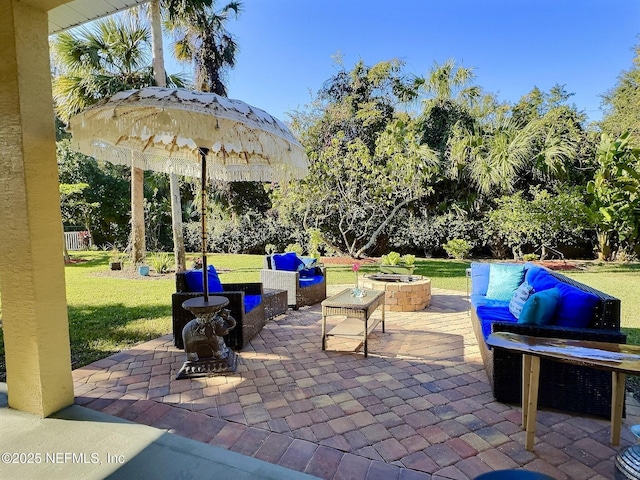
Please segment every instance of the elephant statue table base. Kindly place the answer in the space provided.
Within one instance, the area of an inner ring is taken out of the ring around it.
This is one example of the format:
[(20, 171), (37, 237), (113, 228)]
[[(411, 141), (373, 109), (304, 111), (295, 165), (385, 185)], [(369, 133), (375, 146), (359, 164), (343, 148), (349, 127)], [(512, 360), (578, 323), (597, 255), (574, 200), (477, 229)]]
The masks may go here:
[(206, 300), (202, 297), (191, 298), (183, 303), (183, 308), (194, 314), (195, 318), (185, 325), (182, 334), (187, 359), (175, 378), (180, 379), (234, 373), (237, 367), (237, 357), (234, 351), (227, 347), (222, 337), (235, 327), (236, 322), (225, 307), (229, 303), (226, 297), (212, 296)]

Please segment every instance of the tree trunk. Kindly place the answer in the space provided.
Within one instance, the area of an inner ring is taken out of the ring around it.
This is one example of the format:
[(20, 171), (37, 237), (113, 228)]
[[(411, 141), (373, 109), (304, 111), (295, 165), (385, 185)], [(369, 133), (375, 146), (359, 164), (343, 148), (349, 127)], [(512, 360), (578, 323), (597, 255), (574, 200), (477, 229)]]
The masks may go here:
[(131, 177), (131, 259), (134, 265), (136, 265), (143, 262), (145, 257), (145, 233), (144, 210), (144, 171), (136, 167), (132, 158)]
[[(182, 212), (179, 180), (177, 174), (169, 174), (170, 184), (171, 206), (173, 240), (174, 244), (175, 268), (176, 272), (182, 272), (186, 270), (186, 265), (182, 218)], [(152, 40), (154, 80), (157, 86), (166, 87), (166, 76), (163, 59), (163, 49), (160, 6), (159, 0), (152, 0), (150, 4)]]
[(66, 245), (66, 239), (64, 231), (64, 227), (63, 229), (63, 239), (62, 237), (63, 243), (63, 253), (65, 265), (71, 263), (71, 259)]
[(170, 181), (171, 201), (172, 223), (174, 247), (175, 263), (176, 272), (184, 272), (186, 269), (186, 263), (183, 231), (182, 218), (182, 212), (179, 181), (177, 174), (170, 174)]

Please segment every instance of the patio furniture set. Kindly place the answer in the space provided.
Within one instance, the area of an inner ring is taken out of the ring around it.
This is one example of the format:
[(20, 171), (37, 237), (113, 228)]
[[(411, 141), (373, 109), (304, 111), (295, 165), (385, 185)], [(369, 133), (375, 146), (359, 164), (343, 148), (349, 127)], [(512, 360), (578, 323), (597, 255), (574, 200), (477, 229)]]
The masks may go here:
[[(620, 300), (556, 272), (531, 263), (475, 263), (471, 265), (470, 317), (495, 400), (505, 403), (523, 403), (523, 425), (527, 430), (526, 448), (532, 449), (535, 427), (535, 413), (538, 406), (612, 419), (612, 443), (619, 439), (620, 419), (624, 412), (624, 391), (625, 373), (640, 372), (640, 351), (625, 349), (626, 335), (620, 331)], [(258, 333), (268, 319), (292, 309), (322, 302), (322, 350), (326, 349), (328, 338), (338, 336), (360, 339), (364, 349), (364, 356), (368, 356), (368, 336), (381, 322), (384, 333), (385, 291), (369, 289), (346, 289), (330, 298), (326, 294), (326, 273), (323, 266), (290, 253), (266, 256), (260, 283), (221, 284), (213, 267), (208, 267), (210, 293), (229, 299), (228, 309), (238, 325), (223, 338), (231, 349), (240, 350)], [(194, 316), (182, 306), (185, 301), (202, 294), (202, 270), (176, 274), (176, 292), (172, 297), (174, 344), (179, 348), (184, 348), (182, 333), (184, 327)], [(625, 367), (593, 360), (602, 351), (627, 352)], [(550, 354), (547, 350), (526, 346), (531, 344), (563, 346), (561, 354)], [(327, 316), (338, 315), (346, 318), (331, 329), (327, 328)], [(376, 309), (381, 309), (381, 317), (371, 318)]]
[[(326, 298), (326, 280), (324, 267), (320, 265), (308, 268), (304, 271), (274, 270), (274, 276), (270, 270), (262, 282), (222, 284), (214, 267), (208, 266), (207, 275), (210, 294), (227, 298), (229, 302), (226, 307), (236, 322), (236, 327), (223, 337), (225, 342), (233, 350), (241, 350), (264, 326), (267, 320), (286, 312), (288, 307), (296, 309), (301, 306), (314, 304)], [(172, 296), (172, 314), (174, 343), (177, 348), (185, 349), (182, 333), (186, 324), (196, 317), (182, 305), (185, 301), (203, 295), (203, 281), (202, 268), (176, 274), (176, 291)], [(286, 257), (286, 262), (279, 264), (281, 268), (294, 268), (292, 257), (299, 258), (294, 254), (277, 254), (273, 256)]]
[[(293, 252), (265, 256), (264, 268), (261, 272), (261, 283), (247, 283), (222, 284), (213, 265), (207, 268), (209, 292), (217, 297), (224, 297), (229, 301), (225, 306), (237, 325), (223, 337), (227, 346), (235, 350), (241, 350), (264, 326), (267, 320), (284, 313), (290, 308), (296, 310), (301, 307), (322, 302), (323, 324), (322, 347), (324, 351), (328, 336), (338, 336), (362, 339), (365, 357), (368, 353), (368, 336), (381, 321), (384, 333), (384, 316), (385, 292), (365, 289), (359, 291), (365, 295), (354, 297), (349, 288), (327, 300), (326, 272), (323, 265), (316, 264), (315, 259), (300, 258)], [(183, 334), (186, 325), (195, 318), (194, 314), (183, 306), (185, 302), (203, 294), (203, 277), (201, 269), (176, 273), (176, 291), (172, 296), (172, 311), (174, 344), (177, 348), (185, 349)], [(345, 315), (346, 319), (330, 331), (326, 331), (326, 317), (332, 315)], [(374, 311), (379, 308), (383, 311), (381, 318), (369, 320)]]

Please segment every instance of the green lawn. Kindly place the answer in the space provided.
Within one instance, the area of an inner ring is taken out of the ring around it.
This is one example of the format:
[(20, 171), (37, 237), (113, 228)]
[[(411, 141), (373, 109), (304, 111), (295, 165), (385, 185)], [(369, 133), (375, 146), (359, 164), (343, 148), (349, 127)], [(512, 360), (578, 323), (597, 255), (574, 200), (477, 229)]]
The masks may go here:
[(612, 264), (594, 263), (589, 265), (583, 270), (576, 270), (563, 272), (568, 276), (613, 296), (621, 299), (621, 322), (622, 328), (628, 336), (628, 343), (640, 345), (640, 299), (640, 263), (626, 264)]
[[(86, 261), (65, 267), (73, 368), (77, 368), (141, 342), (164, 335), (171, 331), (171, 312), (170, 299), (175, 286), (172, 274), (162, 277), (151, 275), (150, 279), (130, 278), (119, 278), (108, 275), (108, 252), (81, 252), (73, 255)], [(637, 314), (640, 309), (640, 264), (617, 264), (605, 265), (589, 264), (585, 270), (565, 272), (568, 276), (622, 299), (622, 325), (629, 338), (629, 343), (640, 344), (640, 318)], [(468, 261), (432, 259), (417, 260), (415, 273), (431, 278), (433, 287), (467, 292), (467, 281), (464, 270), (470, 265)], [(263, 255), (243, 255), (209, 254), (209, 260), (218, 270), (223, 283), (259, 281), (263, 260)], [(355, 278), (350, 263), (334, 264), (327, 262), (327, 279), (329, 284), (352, 284)], [(358, 274), (375, 273), (377, 269), (376, 265), (364, 263)], [(4, 348), (0, 329), (0, 371), (4, 370), (3, 365)]]

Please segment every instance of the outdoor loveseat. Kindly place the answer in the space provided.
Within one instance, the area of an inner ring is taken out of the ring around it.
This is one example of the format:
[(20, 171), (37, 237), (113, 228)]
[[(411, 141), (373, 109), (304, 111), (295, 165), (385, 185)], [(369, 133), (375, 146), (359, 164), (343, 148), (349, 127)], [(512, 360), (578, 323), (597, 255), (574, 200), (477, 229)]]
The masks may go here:
[[(522, 387), (522, 355), (502, 349), (490, 349), (484, 340), (493, 332), (509, 332), (524, 335), (566, 339), (626, 343), (626, 335), (620, 331), (620, 300), (558, 273), (532, 263), (493, 263), (473, 262), (471, 266), (471, 319), (486, 371), (496, 400), (506, 403), (521, 403)], [(611, 410), (612, 384), (610, 372), (542, 359), (541, 364), (539, 406), (609, 418)], [(514, 312), (521, 318), (516, 319)]]
[[(210, 265), (208, 269), (209, 294), (229, 298), (229, 303), (226, 307), (237, 323), (235, 327), (224, 339), (227, 346), (235, 350), (240, 350), (265, 326), (266, 316), (262, 283), (251, 283), (221, 284), (214, 267)], [(172, 296), (172, 309), (174, 345), (182, 350), (184, 346), (182, 332), (185, 325), (194, 318), (193, 314), (182, 307), (183, 301), (203, 295), (202, 274), (202, 269), (176, 273), (176, 292)]]
[(294, 309), (308, 305), (312, 305), (321, 301), (327, 297), (326, 290), (326, 278), (324, 266), (315, 264), (315, 259), (301, 259), (294, 251), (280, 254), (267, 255), (264, 260), (264, 267), (261, 271), (261, 281), (265, 288), (287, 290), (287, 301), (289, 306)]

